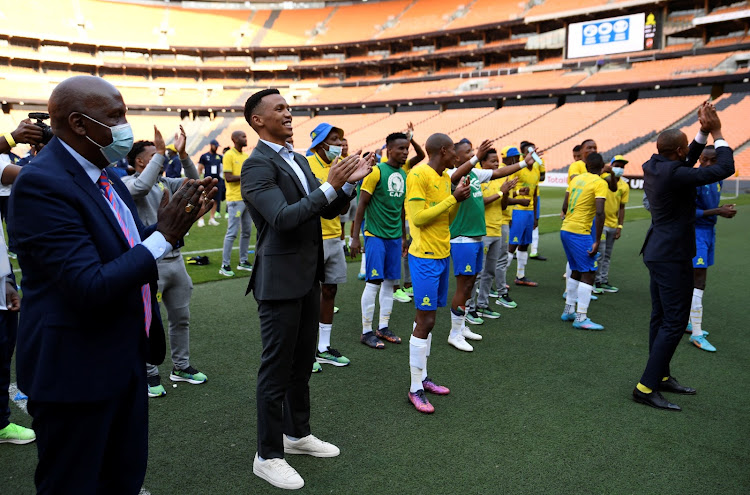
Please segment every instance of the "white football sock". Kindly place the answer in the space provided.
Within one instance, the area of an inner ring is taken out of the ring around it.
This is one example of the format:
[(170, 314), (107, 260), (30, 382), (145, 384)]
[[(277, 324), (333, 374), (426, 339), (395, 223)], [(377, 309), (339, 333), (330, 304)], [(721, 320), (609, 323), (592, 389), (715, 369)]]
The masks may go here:
[(375, 305), (375, 301), (379, 285), (367, 282), (362, 294), (361, 300), (362, 322), (363, 329), (362, 332), (364, 334), (372, 331), (372, 325)]
[(576, 314), (576, 321), (582, 321), (586, 319), (587, 315), (587, 310), (589, 306), (592, 294), (593, 286), (582, 282), (579, 282), (577, 291), (578, 295), (577, 307)]
[[(431, 331), (428, 335), (427, 341), (426, 354), (426, 358), (430, 356), (431, 350), (432, 338), (432, 334)], [(424, 366), (422, 370), (422, 381), (424, 381), (427, 377), (427, 360), (425, 360)]]
[(508, 251), (507, 255), (508, 261), (507, 266), (509, 267), (513, 259), (515, 253)]
[(459, 315), (455, 313), (453, 309), (451, 309), (451, 326), (450, 337), (456, 337), (462, 334), (462, 329), (465, 323), (465, 312)]
[(528, 252), (522, 251), (517, 251), (517, 278), (521, 279), (525, 277), (525, 267), (528, 261)]
[[(566, 305), (570, 305), (575, 306), (578, 300), (578, 292), (579, 282), (571, 277), (566, 278)], [(569, 311), (573, 313), (573, 310)]]
[(327, 350), (330, 345), (331, 332), (332, 328), (332, 324), (319, 323), (319, 334), (318, 351), (323, 352)]
[(395, 284), (395, 280), (390, 280), (386, 279), (381, 283), (381, 287), (379, 295), (379, 303), (380, 307), (378, 328), (381, 329), (388, 327), (393, 305), (393, 288)]
[(533, 229), (532, 234), (532, 241), (530, 249), (532, 251), (530, 251), (532, 255), (536, 255), (538, 251), (539, 235), (539, 231), (538, 227)]
[(361, 258), (361, 263), (359, 272), (362, 274), (365, 274), (366, 266), (366, 253), (363, 252)]
[(690, 319), (692, 326), (692, 337), (703, 336), (702, 323), (703, 310), (702, 301), (704, 290), (694, 288), (690, 315)]
[(566, 269), (565, 273), (566, 279), (570, 279), (571, 277), (572, 270), (571, 269), (569, 263), (566, 263)]
[(422, 380), (422, 372), (426, 367), (427, 355), (426, 357), (427, 349), (428, 339), (421, 339), (412, 335), (410, 339), (410, 346), (409, 359), (411, 374), (411, 382), (410, 391), (413, 393), (423, 389)]

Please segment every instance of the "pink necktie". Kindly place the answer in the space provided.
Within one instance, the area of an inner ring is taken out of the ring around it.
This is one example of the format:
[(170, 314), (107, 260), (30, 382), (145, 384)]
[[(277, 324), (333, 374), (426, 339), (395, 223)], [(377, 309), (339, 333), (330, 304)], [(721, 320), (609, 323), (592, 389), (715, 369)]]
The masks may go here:
[[(114, 209), (118, 222), (131, 248), (135, 246), (135, 242), (122, 215), (117, 201), (115, 201), (114, 194), (107, 176), (103, 170), (98, 181), (99, 186)], [(145, 319), (145, 329), (148, 337), (152, 317), (151, 300), (150, 284), (144, 284), (141, 288)]]

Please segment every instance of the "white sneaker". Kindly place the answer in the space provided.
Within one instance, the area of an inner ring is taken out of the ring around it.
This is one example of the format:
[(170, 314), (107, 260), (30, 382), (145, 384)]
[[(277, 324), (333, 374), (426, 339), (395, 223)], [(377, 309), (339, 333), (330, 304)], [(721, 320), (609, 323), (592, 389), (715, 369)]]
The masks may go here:
[(448, 342), (451, 345), (460, 350), (468, 352), (472, 352), (473, 348), (466, 340), (464, 336), (462, 334), (455, 336), (449, 335)]
[(462, 334), (465, 338), (470, 340), (481, 341), (483, 337), (482, 336), (482, 335), (476, 333), (470, 330), (468, 327), (464, 326), (462, 329)]
[(200, 218), (197, 223), (198, 228), (199, 227), (203, 227), (205, 224), (204, 219), (202, 218)]
[(268, 459), (260, 461), (256, 452), (253, 464), (253, 473), (273, 485), (283, 489), (301, 489), (304, 485), (304, 480), (293, 467), (290, 466), (284, 458), (278, 458)]
[(209, 225), (214, 226), (218, 226), (221, 224), (213, 218), (210, 218), (208, 222)]
[(320, 440), (312, 434), (295, 441), (291, 440), (286, 434), (283, 437), (284, 450), (285, 454), (301, 454), (310, 455), (316, 457), (337, 457), (340, 453), (339, 448), (330, 443)]

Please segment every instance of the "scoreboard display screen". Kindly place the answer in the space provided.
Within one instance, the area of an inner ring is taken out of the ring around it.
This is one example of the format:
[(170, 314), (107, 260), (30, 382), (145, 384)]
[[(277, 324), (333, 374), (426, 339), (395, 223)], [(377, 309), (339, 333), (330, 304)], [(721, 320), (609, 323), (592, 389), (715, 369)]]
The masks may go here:
[(568, 25), (566, 58), (577, 58), (639, 51), (655, 48), (656, 21), (653, 14), (637, 13), (639, 14), (627, 15), (575, 23)]

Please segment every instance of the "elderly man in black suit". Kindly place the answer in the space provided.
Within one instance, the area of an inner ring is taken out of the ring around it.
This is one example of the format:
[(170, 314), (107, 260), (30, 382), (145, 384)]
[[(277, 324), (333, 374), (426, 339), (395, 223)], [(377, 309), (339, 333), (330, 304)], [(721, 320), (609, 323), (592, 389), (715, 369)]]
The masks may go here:
[[(641, 251), (650, 274), (650, 285), (652, 304), (649, 344), (649, 358), (644, 372), (633, 393), (634, 400), (656, 408), (679, 411), (680, 407), (664, 398), (659, 391), (683, 394), (696, 394), (695, 389), (681, 385), (670, 373), (669, 364), (688, 322), (691, 304), (693, 281), (692, 259), (695, 255), (695, 186), (710, 184), (726, 178), (734, 173), (733, 152), (721, 133), (721, 122), (713, 105), (707, 102), (700, 107), (698, 115), (701, 126), (699, 133), (689, 147), (686, 135), (677, 129), (666, 130), (660, 134), (657, 140), (658, 153), (643, 165), (645, 192), (649, 199), (652, 221)], [(713, 137), (717, 155), (717, 166), (702, 168), (693, 168), (706, 144), (709, 134)]]
[(248, 288), (257, 300), (263, 349), (257, 382), (258, 450), (253, 463), (253, 473), (279, 488), (296, 489), (304, 486), (303, 478), (284, 460), (284, 454), (304, 454), (320, 457), (333, 457), (339, 454), (338, 448), (310, 434), (310, 401), (308, 384), (313, 364), (320, 306), (320, 284), (323, 274), (322, 236), (320, 218), (334, 218), (347, 206), (354, 193), (355, 183), (371, 171), (372, 159), (362, 159), (356, 153), (332, 165), (327, 182), (317, 181), (304, 157), (294, 152), (287, 140), (293, 135), (289, 105), (276, 89), (267, 89), (252, 95), (245, 104), (245, 119), (261, 138), (252, 154), (244, 163), (241, 174), (242, 196), (258, 229), (254, 267)]

